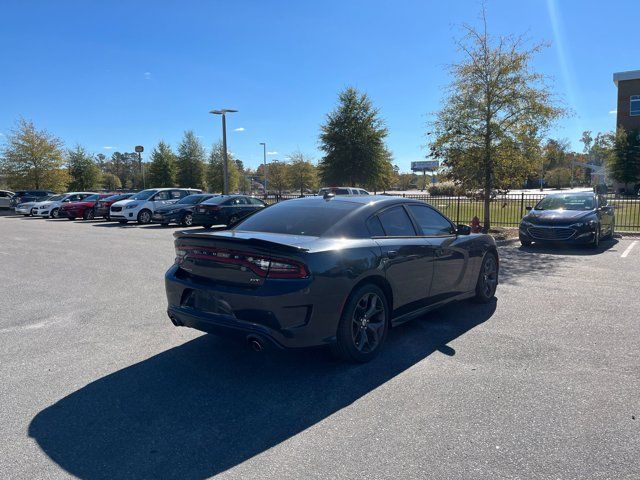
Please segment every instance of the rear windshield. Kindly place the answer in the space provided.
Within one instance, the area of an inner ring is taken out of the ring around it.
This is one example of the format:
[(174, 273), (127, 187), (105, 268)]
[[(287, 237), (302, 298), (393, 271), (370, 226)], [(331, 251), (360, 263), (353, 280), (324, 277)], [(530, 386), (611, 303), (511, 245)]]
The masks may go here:
[(361, 204), (353, 202), (309, 202), (285, 201), (259, 211), (238, 225), (235, 230), (310, 236), (321, 236), (342, 219), (350, 212), (362, 206)]
[(177, 202), (175, 203), (178, 204), (182, 204), (193, 205), (198, 204), (209, 198), (211, 198), (210, 196), (198, 194), (193, 194), (195, 195), (190, 195), (183, 198)]

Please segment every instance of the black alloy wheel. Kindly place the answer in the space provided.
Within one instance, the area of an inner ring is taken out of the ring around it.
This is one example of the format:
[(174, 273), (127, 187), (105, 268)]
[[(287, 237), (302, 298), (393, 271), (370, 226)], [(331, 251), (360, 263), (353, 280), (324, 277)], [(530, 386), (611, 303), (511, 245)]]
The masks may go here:
[(367, 362), (374, 358), (379, 352), (386, 339), (388, 328), (389, 307), (386, 297), (379, 287), (372, 284), (366, 284), (354, 291), (346, 305), (338, 326), (335, 349), (336, 353), (343, 359), (353, 362)]
[(498, 261), (496, 255), (490, 252), (485, 255), (482, 262), (476, 287), (476, 293), (475, 300), (481, 303), (488, 303), (493, 299), (498, 285)]

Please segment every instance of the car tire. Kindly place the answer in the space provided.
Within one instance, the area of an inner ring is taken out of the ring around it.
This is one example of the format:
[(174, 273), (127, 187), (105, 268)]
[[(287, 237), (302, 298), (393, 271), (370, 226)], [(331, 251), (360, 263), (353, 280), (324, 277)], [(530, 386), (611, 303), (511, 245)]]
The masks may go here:
[(140, 224), (147, 224), (151, 222), (151, 212), (147, 209), (142, 209), (138, 214), (137, 218), (137, 222)]
[(181, 223), (184, 226), (189, 227), (193, 226), (193, 218), (192, 214), (188, 213), (183, 216)]
[(30, 215), (32, 214), (23, 214), (23, 216), (28, 217), (32, 216)]
[(496, 254), (492, 252), (488, 252), (484, 257), (481, 265), (475, 290), (476, 294), (474, 298), (477, 303), (488, 303), (494, 298), (498, 283), (499, 274), (498, 261)]
[(527, 240), (520, 239), (520, 242), (522, 246), (526, 247), (530, 247), (532, 244), (532, 242)]
[(83, 214), (83, 219), (86, 220), (93, 220), (95, 217), (95, 212), (92, 210), (94, 209), (86, 209)]
[(610, 232), (604, 237), (602, 237), (602, 240), (609, 240), (614, 238), (615, 230), (615, 223), (612, 223), (610, 228)]
[(109, 215), (105, 215), (104, 218), (104, 220), (108, 222), (112, 220), (111, 219)]
[(600, 245), (601, 236), (600, 235), (601, 226), (598, 223), (596, 230), (594, 239), (589, 246), (594, 249), (598, 249)]
[(50, 218), (54, 218), (55, 219), (59, 218), (59, 210), (58, 208), (54, 208), (50, 213)]
[(372, 284), (365, 284), (353, 291), (345, 305), (337, 328), (336, 341), (333, 349), (339, 358), (350, 362), (363, 363), (372, 360), (380, 351), (386, 339), (390, 314), (387, 298), (380, 288)]

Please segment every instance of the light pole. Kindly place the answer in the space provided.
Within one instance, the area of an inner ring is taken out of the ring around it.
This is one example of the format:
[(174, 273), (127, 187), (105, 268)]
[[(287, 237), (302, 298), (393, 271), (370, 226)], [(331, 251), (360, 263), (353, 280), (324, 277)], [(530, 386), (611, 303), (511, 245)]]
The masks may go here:
[(138, 155), (138, 158), (140, 166), (143, 184), (143, 189), (145, 189), (146, 188), (145, 181), (144, 169), (142, 161), (141, 154), (144, 150), (144, 147), (140, 145), (136, 146), (135, 147), (135, 151)]
[(266, 143), (262, 142), (259, 144), (263, 146), (263, 151), (264, 171), (264, 193), (266, 196), (268, 191), (267, 188), (267, 172), (266, 151)]
[(219, 110), (213, 110), (208, 113), (222, 116), (223, 143), (223, 194), (227, 196), (229, 192), (228, 189), (228, 156), (227, 152), (226, 131), (226, 113), (234, 113), (238, 110), (228, 109), (223, 109)]

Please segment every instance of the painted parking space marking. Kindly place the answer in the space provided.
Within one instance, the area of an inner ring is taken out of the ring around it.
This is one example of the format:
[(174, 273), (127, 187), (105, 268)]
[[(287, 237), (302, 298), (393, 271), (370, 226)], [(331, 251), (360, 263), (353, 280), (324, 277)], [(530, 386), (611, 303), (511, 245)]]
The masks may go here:
[(629, 245), (621, 255), (621, 258), (624, 258), (628, 256), (631, 251), (638, 242), (639, 241), (635, 240)]

